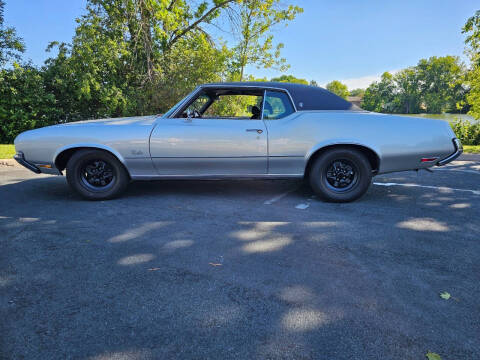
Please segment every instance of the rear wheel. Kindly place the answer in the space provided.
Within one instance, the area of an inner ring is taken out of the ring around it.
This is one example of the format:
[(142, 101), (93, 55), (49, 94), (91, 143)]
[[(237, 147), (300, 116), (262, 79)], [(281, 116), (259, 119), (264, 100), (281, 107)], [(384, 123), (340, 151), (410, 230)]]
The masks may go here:
[(316, 159), (310, 171), (309, 178), (310, 185), (313, 189), (322, 199), (333, 202), (351, 202), (361, 197), (368, 189), (370, 185), (372, 177), (372, 168), (367, 158), (360, 152), (356, 150), (345, 148), (336, 148), (327, 151)]
[(129, 176), (123, 165), (111, 154), (101, 150), (82, 150), (75, 153), (69, 160), (66, 167), (67, 173), (67, 182), (73, 190), (83, 197), (90, 200), (97, 200), (110, 199), (117, 196), (125, 190), (129, 182)]

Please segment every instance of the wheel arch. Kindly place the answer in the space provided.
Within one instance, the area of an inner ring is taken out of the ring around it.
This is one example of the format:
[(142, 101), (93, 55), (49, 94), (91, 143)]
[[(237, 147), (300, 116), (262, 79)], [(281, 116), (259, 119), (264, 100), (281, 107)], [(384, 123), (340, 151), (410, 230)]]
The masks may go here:
[(109, 147), (104, 145), (94, 144), (75, 144), (73, 145), (69, 145), (58, 149), (54, 157), (54, 162), (55, 166), (59, 171), (63, 171), (66, 167), (69, 160), (74, 153), (81, 150), (100, 150), (109, 153), (117, 159), (123, 166), (131, 179), (131, 175), (124, 159), (120, 153)]
[(304, 174), (306, 178), (309, 176), (310, 170), (313, 164), (317, 158), (327, 151), (331, 149), (342, 148), (354, 149), (364, 154), (370, 163), (372, 170), (374, 174), (378, 173), (380, 166), (380, 157), (377, 151), (368, 146), (362, 144), (354, 143), (336, 143), (320, 146), (311, 151), (307, 159), (305, 170)]

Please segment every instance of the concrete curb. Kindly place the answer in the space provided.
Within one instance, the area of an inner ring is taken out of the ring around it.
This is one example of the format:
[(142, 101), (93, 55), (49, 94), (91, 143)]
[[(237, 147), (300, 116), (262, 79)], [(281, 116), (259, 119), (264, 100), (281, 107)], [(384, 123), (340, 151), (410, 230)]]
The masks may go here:
[(0, 166), (21, 166), (13, 159), (0, 159)]

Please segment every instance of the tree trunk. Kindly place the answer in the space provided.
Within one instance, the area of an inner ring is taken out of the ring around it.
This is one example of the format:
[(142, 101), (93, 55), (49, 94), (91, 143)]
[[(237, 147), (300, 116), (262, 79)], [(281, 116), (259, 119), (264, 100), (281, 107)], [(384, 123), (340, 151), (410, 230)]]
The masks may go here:
[(154, 69), (153, 70), (152, 51), (153, 45), (150, 24), (150, 17), (151, 15), (145, 5), (145, 0), (139, 0), (139, 6), (141, 26), (142, 31), (143, 43), (143, 48), (145, 52), (145, 56), (147, 77), (150, 83), (153, 79)]

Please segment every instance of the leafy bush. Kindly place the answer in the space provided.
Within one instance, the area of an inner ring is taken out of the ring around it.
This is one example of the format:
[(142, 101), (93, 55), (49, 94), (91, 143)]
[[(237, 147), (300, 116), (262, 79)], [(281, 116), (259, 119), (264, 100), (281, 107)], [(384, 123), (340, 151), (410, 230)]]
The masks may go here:
[(467, 145), (480, 145), (480, 122), (472, 123), (468, 121), (463, 120), (459, 120), (454, 122), (451, 122), (451, 126), (457, 137), (457, 138), (461, 140), (462, 144)]
[(0, 70), (0, 143), (12, 143), (15, 137), (23, 131), (54, 124), (59, 122), (59, 111), (56, 105), (55, 96), (45, 90), (43, 77), (41, 72), (36, 68), (29, 66), (22, 67), (15, 65), (13, 69), (8, 69)]

